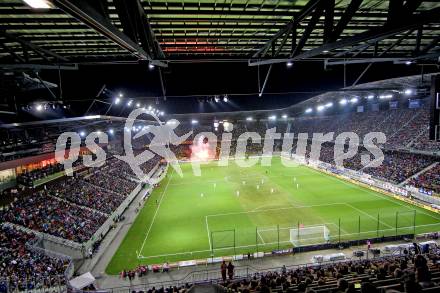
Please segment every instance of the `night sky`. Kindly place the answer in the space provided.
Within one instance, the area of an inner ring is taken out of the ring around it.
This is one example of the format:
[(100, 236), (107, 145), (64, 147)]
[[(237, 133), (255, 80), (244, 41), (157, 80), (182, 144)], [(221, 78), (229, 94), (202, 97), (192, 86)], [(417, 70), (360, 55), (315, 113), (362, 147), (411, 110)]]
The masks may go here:
[[(63, 100), (66, 105), (70, 105), (70, 109), (54, 115), (62, 117), (79, 116), (83, 115), (90, 104), (104, 84), (113, 93), (102, 94), (99, 98), (111, 101), (115, 94), (120, 92), (124, 93), (124, 99), (129, 98), (144, 105), (150, 105), (171, 114), (178, 113), (210, 112), (283, 108), (329, 90), (333, 90), (343, 87), (344, 78), (342, 65), (334, 66), (324, 70), (323, 61), (314, 62), (298, 62), (288, 69), (284, 63), (274, 65), (262, 98), (258, 97), (257, 67), (251, 67), (244, 63), (214, 63), (170, 64), (163, 72), (164, 81), (168, 98), (165, 102), (162, 98), (158, 68), (150, 70), (147, 64), (113, 65), (83, 65), (76, 71), (62, 71)], [(422, 67), (415, 65), (395, 65), (388, 63), (376, 64), (372, 66), (360, 83), (407, 75), (420, 74)], [(36, 101), (53, 99), (44, 89), (20, 95), (19, 101), (22, 105)], [(367, 64), (347, 65), (347, 85), (351, 85)], [(212, 98), (216, 94), (221, 95), (228, 94), (229, 103), (200, 103), (200, 99)], [(58, 71), (42, 71), (41, 78), (58, 84)], [(126, 116), (130, 111), (121, 111), (122, 105), (112, 107), (109, 115)], [(88, 114), (104, 114), (106, 106), (97, 104)], [(260, 66), (260, 80), (262, 85), (269, 65)], [(31, 119), (30, 115), (22, 115), (24, 121)], [(160, 97), (157, 105), (155, 97)], [(429, 68), (425, 68), (424, 72), (429, 72)], [(269, 93), (285, 93), (275, 95)]]

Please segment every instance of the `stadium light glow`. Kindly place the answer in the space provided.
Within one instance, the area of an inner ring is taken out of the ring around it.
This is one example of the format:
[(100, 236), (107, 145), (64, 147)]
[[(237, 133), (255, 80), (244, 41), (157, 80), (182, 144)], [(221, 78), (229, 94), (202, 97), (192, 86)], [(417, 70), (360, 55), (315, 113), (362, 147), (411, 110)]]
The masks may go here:
[(23, 1), (31, 7), (35, 9), (48, 9), (52, 8), (52, 7), (49, 1), (45, 0), (25, 0)]
[(152, 108), (152, 106), (150, 104), (148, 107), (148, 110), (151, 110)]
[(385, 95), (381, 95), (380, 94), (379, 99), (389, 99), (393, 98), (393, 95), (391, 94), (383, 94)]
[(370, 100), (374, 99), (374, 95), (369, 95), (368, 94), (367, 99)]
[(148, 65), (150, 70), (154, 69), (155, 67), (155, 65), (151, 63), (148, 64), (150, 65)]
[(330, 102), (326, 104), (325, 107), (328, 108), (333, 106), (333, 104), (334, 103)]
[(283, 114), (282, 117), (283, 119), (287, 119), (288, 116), (285, 114)]
[(118, 96), (116, 99), (115, 97), (114, 104), (119, 104), (121, 100)]
[(214, 99), (217, 104), (220, 100), (219, 97), (215, 96)]
[(310, 113), (314, 110), (311, 108), (309, 108), (305, 110), (305, 113)]
[(276, 118), (276, 115), (271, 115), (273, 116), (269, 116), (268, 119), (272, 121), (276, 120), (277, 116)]
[(130, 100), (127, 102), (127, 106), (131, 106), (133, 101), (131, 100)]
[(111, 134), (114, 134), (114, 131), (111, 127), (108, 132)]
[(158, 114), (161, 116), (165, 115), (164, 114), (164, 112), (162, 111)]
[(353, 98), (349, 100), (351, 101), (349, 102), (353, 103), (353, 104), (358, 102), (358, 98), (356, 97)]
[(78, 134), (82, 137), (84, 137), (86, 135), (85, 131), (82, 131)]
[(286, 64), (287, 67), (289, 68), (293, 66), (293, 62), (292, 61), (288, 61)]
[(223, 99), (224, 102), (228, 102), (228, 97), (226, 95)]
[(405, 89), (404, 94), (407, 95), (411, 95), (415, 92), (411, 89)]
[(36, 107), (36, 110), (40, 112), (43, 110), (43, 106), (40, 104), (39, 103)]
[(347, 99), (342, 99), (338, 102), (342, 105), (346, 105), (348, 103)]
[(260, 97), (262, 97), (262, 93), (260, 91), (259, 96)]
[(193, 119), (192, 121), (191, 119), (191, 124), (197, 124), (198, 122), (198, 121)]
[(136, 107), (140, 108), (138, 107), (140, 107), (140, 103), (136, 103)]
[(254, 119), (252, 117), (248, 117), (247, 116), (246, 121), (252, 121)]
[(96, 131), (97, 134), (101, 134), (102, 132), (99, 130)]
[(412, 63), (412, 61), (408, 60), (406, 61), (405, 62), (406, 65), (411, 65)]
[(320, 112), (324, 110), (325, 108), (326, 107), (322, 105), (318, 105), (320, 106), (316, 106), (318, 107), (316, 108), (318, 112)]
[(219, 123), (218, 122), (214, 122), (213, 125), (216, 129), (219, 125)]

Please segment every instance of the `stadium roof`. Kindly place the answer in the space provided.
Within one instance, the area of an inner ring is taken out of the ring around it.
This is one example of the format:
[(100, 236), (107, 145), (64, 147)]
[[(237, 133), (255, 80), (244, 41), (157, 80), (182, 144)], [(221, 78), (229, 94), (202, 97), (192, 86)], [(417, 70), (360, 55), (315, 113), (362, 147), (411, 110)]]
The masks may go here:
[(3, 0), (0, 4), (0, 66), (11, 68), (28, 64), (57, 64), (107, 62), (111, 63), (149, 61), (160, 66), (166, 66), (168, 61), (185, 61), (205, 59), (248, 61), (250, 65), (269, 64), (291, 60), (328, 59), (328, 66), (335, 62), (381, 62), (385, 60), (397, 62), (437, 62), (439, 54), (437, 45), (440, 38), (440, 2), (435, 0), (426, 1), (334, 0), (299, 0), (295, 1), (275, 0), (202, 0), (105, 0), (58, 0), (48, 1), (54, 7), (50, 9), (32, 9), (21, 0)]

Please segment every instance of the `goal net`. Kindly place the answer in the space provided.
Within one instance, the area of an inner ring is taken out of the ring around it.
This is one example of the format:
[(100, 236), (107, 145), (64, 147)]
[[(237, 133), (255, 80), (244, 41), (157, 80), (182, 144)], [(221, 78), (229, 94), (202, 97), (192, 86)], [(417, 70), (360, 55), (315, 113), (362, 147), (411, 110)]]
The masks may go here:
[(324, 225), (319, 225), (317, 226), (308, 226), (290, 229), (290, 242), (295, 246), (311, 244), (325, 243), (330, 240), (330, 232), (328, 228)]

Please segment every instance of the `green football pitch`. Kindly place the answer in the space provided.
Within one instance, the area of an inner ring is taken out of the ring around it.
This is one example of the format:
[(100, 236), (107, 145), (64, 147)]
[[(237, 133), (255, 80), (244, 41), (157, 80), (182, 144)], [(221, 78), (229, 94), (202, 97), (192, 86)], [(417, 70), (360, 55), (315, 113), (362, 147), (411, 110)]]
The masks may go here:
[(264, 167), (259, 164), (249, 168), (238, 167), (234, 161), (230, 161), (228, 167), (221, 167), (214, 162), (201, 166), (201, 176), (194, 176), (191, 164), (181, 164), (184, 177), (180, 177), (170, 166), (167, 176), (153, 192), (134, 222), (107, 268), (107, 273), (116, 274), (125, 269), (131, 269), (140, 264), (148, 264), (208, 258), (214, 256), (225, 256), (244, 253), (288, 248), (293, 246), (291, 239), (291, 229), (314, 227), (318, 232), (312, 236), (300, 236), (296, 243), (303, 245), (324, 241), (322, 226), (328, 229), (331, 242), (362, 239), (400, 234), (419, 233), (440, 230), (440, 215), (320, 172), (305, 166), (293, 167), (283, 167), (280, 158), (273, 158), (271, 167)]

